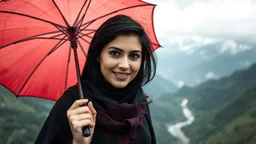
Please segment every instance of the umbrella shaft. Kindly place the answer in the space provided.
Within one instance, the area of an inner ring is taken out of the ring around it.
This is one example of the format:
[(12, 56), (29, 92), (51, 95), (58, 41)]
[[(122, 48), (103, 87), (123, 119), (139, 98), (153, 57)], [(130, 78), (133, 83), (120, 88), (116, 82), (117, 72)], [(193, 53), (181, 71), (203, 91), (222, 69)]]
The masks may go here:
[[(80, 69), (78, 60), (77, 47), (73, 47), (72, 48), (74, 52), (74, 56), (76, 69), (77, 76), (78, 84), (79, 95), (80, 99), (84, 98), (81, 85), (80, 73)], [(72, 43), (74, 43), (73, 41)], [(73, 44), (71, 45), (73, 46)]]

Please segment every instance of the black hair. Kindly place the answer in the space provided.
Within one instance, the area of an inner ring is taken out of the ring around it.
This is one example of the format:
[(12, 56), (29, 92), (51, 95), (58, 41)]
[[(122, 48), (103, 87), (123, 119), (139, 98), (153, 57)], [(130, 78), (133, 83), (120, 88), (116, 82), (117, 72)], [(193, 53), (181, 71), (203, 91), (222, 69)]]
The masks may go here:
[(137, 35), (142, 46), (142, 61), (140, 69), (137, 75), (133, 81), (134, 81), (141, 86), (146, 84), (154, 78), (156, 71), (156, 56), (154, 52), (153, 53), (153, 48), (149, 38), (144, 30), (140, 24), (131, 18), (127, 16), (123, 15), (117, 15), (113, 17), (112, 17), (103, 23), (95, 33), (90, 44), (88, 52), (87, 57), (86, 63), (84, 67), (81, 79), (84, 80), (88, 80), (93, 81), (97, 76), (97, 72), (101, 71), (100, 70), (99, 63), (97, 62), (97, 58), (99, 58), (103, 48), (106, 45), (116, 38), (116, 37), (120, 35), (133, 34)]

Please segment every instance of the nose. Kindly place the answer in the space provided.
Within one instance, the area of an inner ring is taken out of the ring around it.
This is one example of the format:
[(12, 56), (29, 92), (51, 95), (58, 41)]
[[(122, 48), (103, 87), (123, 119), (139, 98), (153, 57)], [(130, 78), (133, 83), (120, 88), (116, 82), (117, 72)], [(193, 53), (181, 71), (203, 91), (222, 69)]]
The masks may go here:
[(125, 57), (121, 59), (118, 65), (119, 69), (120, 68), (125, 70), (130, 68), (128, 67), (130, 67), (128, 58), (125, 58)]

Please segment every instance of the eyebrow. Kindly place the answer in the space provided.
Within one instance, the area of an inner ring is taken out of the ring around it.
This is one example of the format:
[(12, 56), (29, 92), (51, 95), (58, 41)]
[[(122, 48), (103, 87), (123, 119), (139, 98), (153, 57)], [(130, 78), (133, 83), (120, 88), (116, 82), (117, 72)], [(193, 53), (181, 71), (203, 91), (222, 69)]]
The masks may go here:
[[(111, 46), (107, 49), (114, 49), (118, 51), (125, 52), (123, 50), (119, 48), (114, 46)], [(134, 50), (130, 52), (132, 52), (135, 53), (133, 52), (138, 53), (143, 53), (139, 50)]]

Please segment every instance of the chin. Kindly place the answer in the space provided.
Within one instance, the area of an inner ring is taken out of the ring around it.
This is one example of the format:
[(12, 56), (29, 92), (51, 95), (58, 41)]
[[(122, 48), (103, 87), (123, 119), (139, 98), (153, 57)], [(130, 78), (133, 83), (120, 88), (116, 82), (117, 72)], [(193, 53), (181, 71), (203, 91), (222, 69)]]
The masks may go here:
[(116, 82), (118, 83), (113, 83), (112, 86), (116, 88), (124, 88), (129, 84), (126, 82)]

